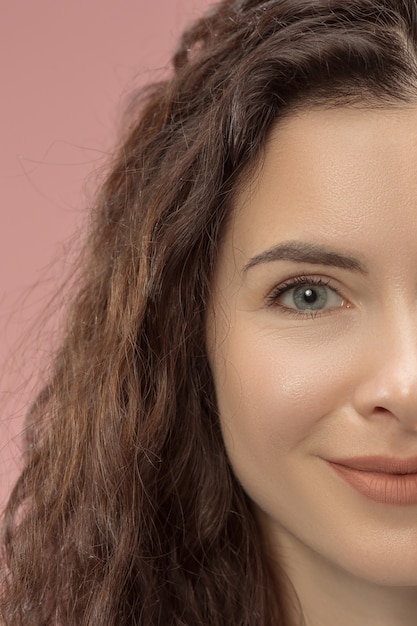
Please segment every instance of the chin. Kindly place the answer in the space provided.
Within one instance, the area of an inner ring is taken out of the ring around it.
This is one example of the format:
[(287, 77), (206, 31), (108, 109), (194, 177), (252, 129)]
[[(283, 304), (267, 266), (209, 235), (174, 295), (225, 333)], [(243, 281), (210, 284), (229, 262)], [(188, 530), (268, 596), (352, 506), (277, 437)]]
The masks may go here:
[(392, 587), (417, 586), (417, 542), (413, 542), (413, 546), (407, 545), (407, 541), (404, 541), (403, 546), (398, 546), (401, 541), (401, 536), (397, 537), (397, 546), (384, 544), (382, 541), (379, 546), (361, 546), (356, 549), (350, 549), (351, 558), (346, 561), (343, 557), (338, 564), (344, 571), (358, 579), (375, 585)]

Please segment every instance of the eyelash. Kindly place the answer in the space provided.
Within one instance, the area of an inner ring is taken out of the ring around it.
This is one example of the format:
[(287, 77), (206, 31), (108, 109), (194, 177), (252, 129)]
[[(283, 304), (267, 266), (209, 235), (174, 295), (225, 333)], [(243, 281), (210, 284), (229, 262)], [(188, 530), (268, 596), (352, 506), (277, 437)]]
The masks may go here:
[(267, 306), (271, 308), (279, 308), (283, 313), (299, 319), (309, 319), (331, 313), (331, 308), (326, 309), (310, 310), (302, 311), (279, 304), (278, 299), (288, 291), (300, 286), (321, 286), (328, 287), (341, 298), (343, 299), (343, 297), (338, 289), (331, 285), (331, 281), (327, 279), (301, 275), (302, 276), (296, 276), (275, 287), (271, 293), (267, 296), (266, 301)]

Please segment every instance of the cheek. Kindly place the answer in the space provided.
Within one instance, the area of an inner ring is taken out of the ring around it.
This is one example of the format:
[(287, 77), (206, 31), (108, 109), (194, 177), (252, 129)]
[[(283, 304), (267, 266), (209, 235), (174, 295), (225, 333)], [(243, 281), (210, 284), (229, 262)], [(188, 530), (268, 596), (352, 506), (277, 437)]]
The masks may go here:
[(338, 418), (342, 416), (341, 408), (347, 403), (352, 391), (353, 353), (347, 350), (346, 336), (328, 341), (317, 334), (311, 337), (300, 331), (284, 334), (273, 329), (236, 322), (218, 345), (212, 366), (216, 385), (217, 399), (225, 445), (233, 468), (249, 495), (258, 497), (269, 488), (279, 489), (283, 496), (297, 475), (303, 459), (310, 454), (319, 454)]
[(248, 445), (253, 445), (256, 441), (264, 440), (266, 446), (275, 449), (295, 444), (305, 436), (317, 421), (325, 417), (339, 405), (345, 395), (349, 380), (346, 374), (346, 359), (340, 357), (341, 364), (336, 363), (336, 348), (318, 346), (277, 336), (269, 332), (233, 329), (223, 343), (216, 357), (214, 371), (219, 409), (226, 435), (228, 431), (240, 440), (248, 439)]

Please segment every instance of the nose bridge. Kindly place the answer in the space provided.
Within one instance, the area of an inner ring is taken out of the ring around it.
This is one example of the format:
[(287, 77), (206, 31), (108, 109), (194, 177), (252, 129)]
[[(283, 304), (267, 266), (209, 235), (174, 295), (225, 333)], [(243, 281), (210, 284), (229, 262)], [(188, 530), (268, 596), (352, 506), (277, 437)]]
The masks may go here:
[(364, 415), (369, 415), (388, 411), (399, 420), (403, 421), (417, 431), (417, 302), (411, 307), (406, 307), (402, 304), (397, 306), (391, 306), (389, 310), (379, 316), (378, 320), (370, 330), (365, 341), (367, 356), (364, 360), (366, 371), (362, 371), (362, 378), (356, 391), (357, 410)]
[[(387, 332), (382, 338), (381, 347), (381, 352), (379, 356), (387, 393), (391, 389), (393, 393), (399, 394), (405, 397), (409, 394), (417, 391), (417, 337), (415, 328), (398, 325), (398, 326), (390, 328), (391, 332)], [(417, 318), (415, 321), (417, 326)]]

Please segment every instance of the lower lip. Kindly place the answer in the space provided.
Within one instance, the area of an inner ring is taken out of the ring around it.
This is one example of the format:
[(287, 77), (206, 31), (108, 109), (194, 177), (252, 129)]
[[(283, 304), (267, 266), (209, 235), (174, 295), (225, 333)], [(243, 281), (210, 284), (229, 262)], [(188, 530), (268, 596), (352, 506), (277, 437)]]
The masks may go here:
[(403, 475), (364, 471), (329, 462), (329, 464), (332, 468), (341, 478), (358, 492), (368, 498), (376, 502), (393, 505), (413, 505), (417, 504), (417, 474), (407, 474)]

